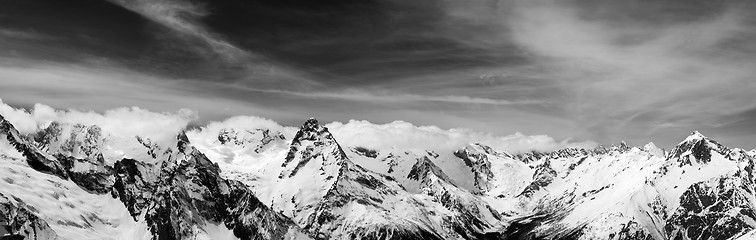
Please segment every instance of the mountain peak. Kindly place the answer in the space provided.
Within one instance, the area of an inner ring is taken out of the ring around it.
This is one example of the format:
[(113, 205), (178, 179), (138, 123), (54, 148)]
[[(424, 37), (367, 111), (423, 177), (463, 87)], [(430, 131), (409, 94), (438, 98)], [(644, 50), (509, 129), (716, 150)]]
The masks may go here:
[[(287, 175), (290, 177), (294, 175), (312, 159), (320, 155), (333, 156), (325, 159), (336, 161), (333, 163), (340, 163), (348, 160), (344, 152), (326, 127), (318, 125), (318, 121), (313, 118), (309, 118), (302, 126), (293, 139), (288, 153), (282, 166), (288, 168), (280, 177)], [(297, 164), (293, 166), (288, 166), (294, 159), (298, 159)], [(331, 163), (326, 164), (330, 165)]]
[(187, 136), (185, 131), (182, 130), (177, 136), (177, 140), (180, 142), (190, 143), (189, 142), (189, 140)]
[(665, 151), (662, 149), (656, 146), (653, 142), (649, 142), (641, 148), (642, 150), (652, 154), (660, 157), (664, 157)]
[(307, 119), (304, 125), (318, 125), (318, 120), (316, 118), (312, 117), (311, 117)]
[(182, 130), (177, 136), (177, 147), (180, 153), (181, 152), (185, 152), (185, 150), (190, 148), (190, 142), (187, 136), (185, 131)]
[(332, 139), (332, 137), (328, 131), (328, 129), (318, 124), (318, 120), (314, 118), (310, 118), (304, 122), (295, 136), (292, 142), (294, 143), (299, 142), (305, 140), (315, 141), (320, 138), (324, 137), (328, 139)]
[(697, 141), (701, 140), (708, 139), (708, 138), (698, 131), (694, 131), (684, 140), (679, 144), (681, 144), (687, 142)]
[(300, 129), (303, 130), (313, 131), (319, 128), (320, 127), (317, 119), (316, 119), (312, 117), (308, 119), (307, 119)]
[(705, 136), (698, 131), (694, 131), (684, 140), (677, 145), (670, 153), (669, 158), (678, 159), (681, 165), (690, 165), (696, 162), (701, 163), (705, 163), (710, 161), (712, 151), (722, 153), (728, 149), (715, 141)]

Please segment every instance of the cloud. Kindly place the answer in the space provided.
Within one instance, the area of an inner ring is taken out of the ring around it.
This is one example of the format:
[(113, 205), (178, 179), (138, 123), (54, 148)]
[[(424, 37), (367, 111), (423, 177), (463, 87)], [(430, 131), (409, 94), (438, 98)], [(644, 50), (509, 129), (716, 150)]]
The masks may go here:
[(28, 107), (40, 102), (49, 104), (53, 107), (64, 109), (70, 108), (85, 111), (93, 110), (102, 112), (110, 109), (127, 106), (137, 106), (154, 111), (165, 111), (172, 112), (182, 108), (194, 109), (207, 119), (219, 119), (243, 113), (254, 113), (264, 116), (284, 118), (291, 117), (292, 113), (251, 103), (243, 96), (236, 98), (228, 92), (233, 92), (233, 88), (222, 84), (211, 84), (200, 81), (180, 79), (144, 74), (101, 62), (96, 63), (92, 66), (84, 66), (72, 64), (61, 64), (0, 58), (0, 96), (11, 105)]
[(217, 34), (205, 28), (199, 23), (199, 19), (206, 16), (210, 13), (203, 4), (188, 0), (109, 0), (112, 2), (141, 15), (175, 31), (184, 34), (201, 39), (214, 52), (226, 60), (233, 62), (238, 62), (247, 60), (251, 57), (250, 53), (233, 45)]
[[(724, 129), (733, 134), (754, 128), (751, 122), (735, 119), (756, 108), (753, 98), (756, 55), (756, 18), (752, 5), (736, 5), (746, 1), (691, 1), (513, 0), (489, 0), (418, 2), (398, 1), (336, 4), (316, 7), (274, 3), (253, 4), (181, 0), (109, 0), (125, 9), (106, 7), (113, 12), (133, 11), (145, 19), (133, 19), (136, 25), (120, 25), (122, 18), (91, 25), (69, 22), (76, 43), (98, 43), (85, 48), (60, 41), (31, 44), (27, 39), (37, 32), (0, 31), (9, 55), (0, 59), (0, 96), (11, 105), (28, 107), (39, 101), (54, 107), (101, 111), (122, 106), (137, 106), (154, 111), (174, 111), (181, 108), (195, 109), (205, 119), (216, 120), (239, 114), (261, 116), (292, 125), (311, 115), (331, 122), (362, 118), (381, 124), (399, 119), (422, 125), (435, 125), (443, 128), (464, 127), (504, 134), (519, 131), (563, 138), (569, 136), (609, 143), (624, 140), (637, 145), (653, 140), (661, 146), (670, 146), (695, 129), (711, 133)], [(41, 37), (67, 38), (48, 29), (29, 25), (13, 29), (35, 29)], [(133, 30), (133, 26), (142, 26), (143, 21), (154, 22), (162, 31)], [(114, 40), (135, 33), (133, 45)], [(249, 70), (262, 61), (267, 71)], [(256, 62), (261, 52), (270, 58)], [(19, 58), (48, 59), (34, 62)], [(237, 62), (229, 64), (216, 56)], [(101, 32), (103, 26), (114, 27)]]
[(4, 118), (10, 122), (22, 133), (30, 133), (35, 132), (38, 128), (38, 123), (31, 114), (23, 109), (14, 108), (2, 102), (2, 99), (0, 99), (0, 115), (3, 115)]
[(342, 146), (358, 146), (379, 149), (385, 149), (395, 147), (402, 149), (442, 150), (451, 151), (461, 148), (471, 143), (481, 143), (499, 150), (503, 150), (512, 153), (517, 153), (534, 150), (541, 151), (552, 151), (568, 147), (583, 148), (595, 148), (597, 144), (589, 141), (579, 142), (573, 142), (569, 139), (558, 141), (546, 135), (536, 135), (530, 136), (519, 133), (503, 136), (499, 136), (488, 133), (477, 132), (469, 129), (444, 129), (434, 126), (416, 126), (408, 122), (396, 121), (385, 124), (374, 124), (367, 121), (352, 120), (346, 123), (336, 122), (325, 124)]
[(0, 36), (7, 39), (33, 40), (41, 39), (46, 38), (50, 38), (50, 36), (48, 36), (32, 31), (24, 31), (15, 29), (1, 28), (0, 29)]
[[(408, 122), (396, 121), (385, 124), (374, 124), (367, 121), (352, 120), (346, 123), (334, 122), (325, 124), (334, 135), (339, 143), (344, 146), (358, 146), (379, 149), (387, 149), (391, 148), (452, 151), (463, 147), (471, 143), (482, 143), (512, 153), (535, 150), (540, 151), (551, 151), (567, 147), (586, 148), (594, 148), (597, 144), (589, 141), (574, 142), (569, 139), (558, 141), (546, 135), (526, 135), (519, 133), (503, 136), (478, 132), (468, 129), (444, 129), (434, 126), (416, 126)], [(148, 138), (155, 142), (168, 142), (175, 138), (176, 134), (198, 119), (197, 112), (187, 109), (182, 109), (176, 112), (154, 112), (136, 107), (110, 109), (100, 113), (92, 111), (58, 110), (43, 104), (35, 104), (29, 111), (9, 106), (0, 100), (0, 114), (10, 121), (23, 134), (33, 133), (44, 128), (54, 121), (66, 124), (75, 124), (96, 125), (117, 138), (128, 139), (134, 136)], [(194, 139), (216, 139), (219, 132), (223, 129), (249, 130), (266, 129), (283, 133), (287, 139), (292, 139), (299, 127), (284, 126), (272, 120), (253, 116), (235, 116), (225, 120), (210, 122), (200, 128), (190, 130), (189, 135)]]
[(677, 126), (688, 132), (693, 128), (712, 126), (723, 121), (720, 117), (738, 113), (756, 107), (752, 94), (756, 89), (753, 79), (756, 73), (752, 65), (756, 58), (754, 52), (732, 50), (755, 45), (746, 40), (754, 36), (752, 13), (729, 8), (717, 13), (698, 16), (694, 19), (661, 24), (647, 24), (634, 19), (624, 20), (617, 18), (624, 11), (618, 8), (610, 18), (587, 16), (580, 6), (560, 1), (516, 1), (512, 11), (502, 21), (506, 22), (512, 41), (532, 55), (532, 64), (544, 69), (537, 75), (561, 83), (561, 88), (568, 93), (555, 101), (562, 103), (572, 118), (599, 140), (617, 140), (619, 136), (636, 135), (652, 135), (661, 129)]
[(211, 142), (216, 140), (219, 134), (223, 129), (245, 130), (251, 131), (253, 132), (258, 129), (267, 129), (273, 132), (280, 132), (289, 140), (293, 138), (298, 129), (294, 127), (283, 126), (272, 120), (255, 116), (236, 116), (220, 121), (213, 121), (208, 123), (200, 128), (194, 129), (186, 133), (190, 139), (206, 140)]
[(53, 121), (65, 124), (72, 124), (97, 125), (106, 132), (120, 138), (131, 139), (136, 136), (150, 139), (157, 142), (171, 141), (179, 132), (187, 127), (189, 123), (197, 119), (196, 112), (186, 109), (182, 109), (174, 113), (157, 113), (136, 107), (111, 109), (100, 113), (91, 111), (65, 110), (58, 110), (43, 104), (35, 104), (29, 111), (11, 107), (0, 100), (0, 113), (18, 129), (21, 134), (28, 134), (36, 132), (46, 127)]
[(354, 89), (346, 90), (335, 92), (324, 92), (312, 91), (308, 92), (300, 91), (293, 91), (273, 89), (243, 88), (248, 91), (279, 94), (287, 95), (306, 98), (323, 99), (332, 99), (352, 101), (370, 102), (379, 103), (396, 103), (419, 102), (434, 102), (445, 103), (468, 104), (501, 105), (522, 105), (545, 104), (545, 102), (537, 100), (509, 100), (485, 98), (474, 97), (454, 95), (434, 96), (411, 94), (402, 94), (390, 93), (383, 91), (388, 93), (382, 94), (377, 94), (362, 90)]
[[(498, 135), (457, 128), (449, 129), (444, 129), (434, 126), (417, 126), (407, 122), (399, 121), (383, 124), (376, 124), (362, 120), (351, 120), (345, 123), (339, 122), (323, 123), (334, 136), (342, 147), (365, 147), (375, 149), (389, 149), (393, 148), (419, 150), (454, 151), (472, 143), (482, 143), (499, 150), (515, 153), (530, 151), (552, 151), (564, 148), (582, 148), (591, 149), (597, 146), (596, 142), (588, 141), (576, 142), (569, 139), (558, 141), (548, 135), (527, 135), (520, 133), (505, 135)], [(192, 130), (187, 134), (193, 139), (216, 139), (220, 131), (224, 129), (246, 130), (251, 131), (258, 129), (269, 129), (275, 132), (280, 132), (290, 141), (300, 127), (284, 126), (272, 120), (253, 116), (235, 116), (222, 121), (212, 122), (200, 128)]]

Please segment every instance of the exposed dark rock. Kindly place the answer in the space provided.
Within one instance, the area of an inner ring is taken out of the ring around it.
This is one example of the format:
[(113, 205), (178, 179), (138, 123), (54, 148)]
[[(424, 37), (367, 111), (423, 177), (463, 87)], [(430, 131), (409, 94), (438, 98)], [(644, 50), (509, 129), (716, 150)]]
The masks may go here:
[(196, 235), (193, 226), (222, 223), (231, 229), (238, 238), (245, 239), (284, 239), (290, 231), (300, 232), (294, 223), (286, 217), (274, 212), (262, 204), (245, 185), (236, 181), (227, 180), (220, 177), (220, 170), (217, 164), (213, 163), (203, 154), (190, 146), (185, 135), (179, 135), (178, 148), (189, 155), (186, 161), (176, 163), (176, 158), (167, 159), (158, 166), (127, 159), (118, 161), (115, 165), (116, 178), (112, 194), (121, 200), (136, 220), (145, 211), (145, 219), (155, 239), (186, 239)]
[(704, 136), (698, 132), (693, 132), (687, 139), (676, 146), (670, 153), (667, 159), (676, 159), (680, 166), (689, 165), (693, 165), (694, 163), (703, 164), (711, 161), (711, 152), (714, 151), (726, 156), (728, 149), (719, 143)]
[(652, 235), (648, 233), (646, 229), (641, 226), (641, 225), (634, 221), (628, 221), (627, 223), (623, 224), (621, 228), (618, 232), (609, 234), (608, 239), (613, 240), (652, 240), (654, 239)]
[(60, 154), (56, 154), (56, 158), (60, 161), (66, 170), (70, 180), (74, 182), (78, 185), (87, 190), (102, 194), (110, 192), (114, 183), (113, 168), (106, 165), (101, 154), (98, 155), (97, 160), (93, 162), (89, 159), (79, 159)]
[(755, 228), (750, 224), (756, 219), (756, 215), (748, 198), (753, 198), (753, 194), (741, 190), (753, 187), (743, 186), (739, 178), (726, 176), (708, 181), (697, 183), (689, 187), (681, 197), (679, 207), (667, 221), (665, 231), (670, 239), (728, 239)]
[(376, 150), (369, 149), (362, 147), (356, 147), (352, 149), (354, 150), (352, 151), (359, 155), (371, 158), (377, 158), (378, 154)]
[(424, 184), (430, 184), (427, 183), (429, 174), (432, 174), (436, 176), (451, 185), (456, 186), (447, 175), (426, 156), (418, 158), (416, 163), (412, 167), (407, 177), (407, 178), (418, 181), (424, 182)]
[(555, 170), (551, 168), (550, 164), (550, 160), (546, 159), (544, 162), (537, 166), (533, 175), (533, 181), (517, 196), (531, 197), (534, 193), (542, 188), (547, 186), (552, 183), (557, 174)]
[[(233, 129), (221, 129), (217, 137), (218, 141), (222, 144), (232, 144), (236, 145), (253, 144), (255, 153), (261, 153), (272, 143), (276, 141), (280, 141), (286, 139), (282, 132), (272, 132), (268, 129), (255, 129), (254, 131), (244, 130), (248, 134), (256, 137), (253, 138), (248, 137), (240, 134), (246, 134), (243, 132), (239, 132)], [(257, 137), (259, 135), (259, 140)]]
[(55, 158), (37, 149), (26, 139), (19, 133), (13, 125), (2, 116), (0, 116), (0, 134), (5, 134), (8, 141), (27, 159), (27, 163), (35, 170), (56, 175), (64, 179), (68, 179), (67, 171), (65, 169)]
[(489, 182), (494, 176), (493, 172), (491, 172), (491, 164), (486, 154), (484, 153), (478, 152), (470, 147), (455, 151), (453, 154), (457, 157), (463, 160), (466, 166), (470, 167), (474, 175), (474, 184), (481, 192), (485, 192), (491, 189)]
[(0, 229), (0, 238), (11, 239), (45, 240), (55, 239), (59, 238), (56, 233), (47, 223), (26, 207), (23, 205), (25, 204), (18, 199), (11, 199), (0, 193)]
[(157, 158), (160, 153), (160, 147), (157, 143), (153, 143), (150, 139), (146, 139), (139, 136), (135, 136), (136, 140), (146, 148), (147, 148), (147, 154), (153, 158), (153, 159)]
[(62, 127), (60, 123), (56, 122), (53, 122), (44, 129), (34, 134), (33, 137), (34, 141), (43, 149), (47, 146), (54, 142), (58, 142), (60, 137), (62, 133)]
[[(346, 163), (346, 155), (326, 127), (318, 125), (318, 120), (311, 118), (305, 122), (297, 133), (292, 141), (289, 152), (288, 152), (282, 167), (286, 167), (286, 170), (279, 175), (279, 178), (289, 177), (293, 176), (312, 159), (318, 157), (325, 157), (324, 154), (334, 155), (337, 162), (333, 164), (340, 165), (342, 169)], [(334, 145), (333, 152), (323, 152), (315, 149), (316, 147), (325, 146), (331, 146)], [(299, 160), (294, 167), (290, 167), (289, 165), (299, 154)], [(303, 141), (313, 142), (313, 145), (303, 145)]]

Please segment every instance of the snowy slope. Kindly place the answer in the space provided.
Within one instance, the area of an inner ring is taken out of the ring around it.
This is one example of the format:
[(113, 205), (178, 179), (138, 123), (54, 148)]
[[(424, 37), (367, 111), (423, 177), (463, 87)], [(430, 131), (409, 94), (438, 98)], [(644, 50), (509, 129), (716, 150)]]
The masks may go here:
[[(319, 238), (383, 238), (404, 239), (408, 238), (438, 239), (475, 238), (499, 223), (498, 216), (481, 201), (467, 192), (456, 187), (441, 170), (430, 162), (427, 156), (412, 160), (411, 165), (398, 167), (394, 174), (402, 173), (401, 181), (407, 184), (412, 180), (414, 188), (411, 193), (392, 176), (374, 172), (352, 161), (325, 127), (319, 125), (314, 118), (305, 123), (292, 140), (292, 144), (282, 164), (276, 180), (262, 184), (268, 188), (255, 190), (264, 202), (270, 202), (273, 208), (292, 218), (313, 235)], [(368, 158), (376, 157), (368, 153)]]
[(0, 225), (7, 226), (0, 235), (23, 235), (30, 239), (732, 239), (753, 237), (756, 227), (756, 186), (754, 182), (756, 150), (730, 149), (696, 131), (667, 152), (650, 143), (641, 147), (631, 147), (624, 143), (592, 149), (567, 148), (549, 152), (528, 152), (512, 154), (482, 143), (453, 144), (457, 148), (420, 149), (415, 145), (372, 148), (350, 144), (345, 148), (329, 130), (314, 119), (307, 120), (300, 128), (285, 127), (269, 120), (252, 117), (238, 117), (181, 132), (165, 132), (170, 138), (115, 134), (100, 126), (69, 121), (40, 123), (38, 131), (22, 134), (8, 121), (0, 116)]
[[(46, 222), (55, 233), (62, 239), (150, 239), (151, 235), (144, 223), (133, 220), (124, 206), (117, 200), (108, 195), (94, 194), (80, 187), (74, 183), (55, 176), (39, 172), (29, 167), (24, 159), (5, 155), (5, 153), (14, 153), (14, 149), (3, 148), (3, 156), (0, 156), (0, 175), (2, 179), (0, 183), (0, 194), (19, 203), (23, 203), (30, 211)], [(49, 239), (44, 235), (35, 239)]]
[(726, 239), (744, 234), (752, 229), (756, 223), (753, 217), (755, 202), (752, 172), (754, 159), (744, 151), (737, 149), (731, 150), (695, 131), (665, 156), (659, 149), (650, 144), (640, 148), (630, 148), (623, 145), (576, 154), (559, 154), (539, 159), (524, 157), (529, 161), (549, 161), (556, 174), (554, 180), (533, 193), (539, 200), (520, 199), (533, 205), (533, 215), (520, 218), (500, 234), (499, 238), (524, 238), (627, 239)]
[[(7, 204), (15, 209), (29, 209), (43, 220), (33, 225), (32, 229), (44, 229), (44, 223), (49, 224), (51, 230), (49, 236), (59, 236), (63, 239), (243, 239), (310, 239), (290, 219), (272, 211), (260, 202), (246, 186), (239, 182), (226, 180), (220, 176), (220, 169), (189, 143), (188, 138), (182, 134), (172, 141), (173, 146), (156, 143), (137, 137), (131, 138), (143, 154), (121, 155), (126, 156), (138, 156), (137, 160), (126, 157), (111, 164), (103, 158), (103, 152), (114, 149), (103, 136), (113, 136), (101, 132), (94, 126), (75, 125), (67, 130), (56, 123), (44, 129), (46, 133), (23, 136), (10, 123), (0, 116), (0, 133), (3, 158), (0, 164), (6, 172), (0, 194), (11, 196)], [(121, 136), (107, 139), (129, 139)], [(19, 228), (13, 228), (9, 234), (14, 234)]]

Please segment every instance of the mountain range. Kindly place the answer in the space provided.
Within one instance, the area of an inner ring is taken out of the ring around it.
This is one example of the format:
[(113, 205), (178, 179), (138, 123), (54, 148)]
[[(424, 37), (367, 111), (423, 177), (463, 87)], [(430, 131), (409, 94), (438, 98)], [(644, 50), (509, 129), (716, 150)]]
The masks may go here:
[(329, 130), (315, 119), (309, 119), (291, 136), (276, 127), (243, 126), (216, 128), (204, 127), (182, 130), (167, 140), (109, 132), (97, 125), (53, 121), (30, 133), (22, 133), (14, 126), (19, 123), (0, 117), (0, 239), (429, 239), (748, 239), (756, 237), (756, 186), (754, 182), (756, 151), (727, 147), (695, 131), (668, 152), (651, 143), (637, 148), (622, 144), (592, 148), (565, 148), (553, 151), (532, 151), (512, 153), (478, 142), (471, 142), (449, 151), (400, 146), (377, 148), (341, 144)]

